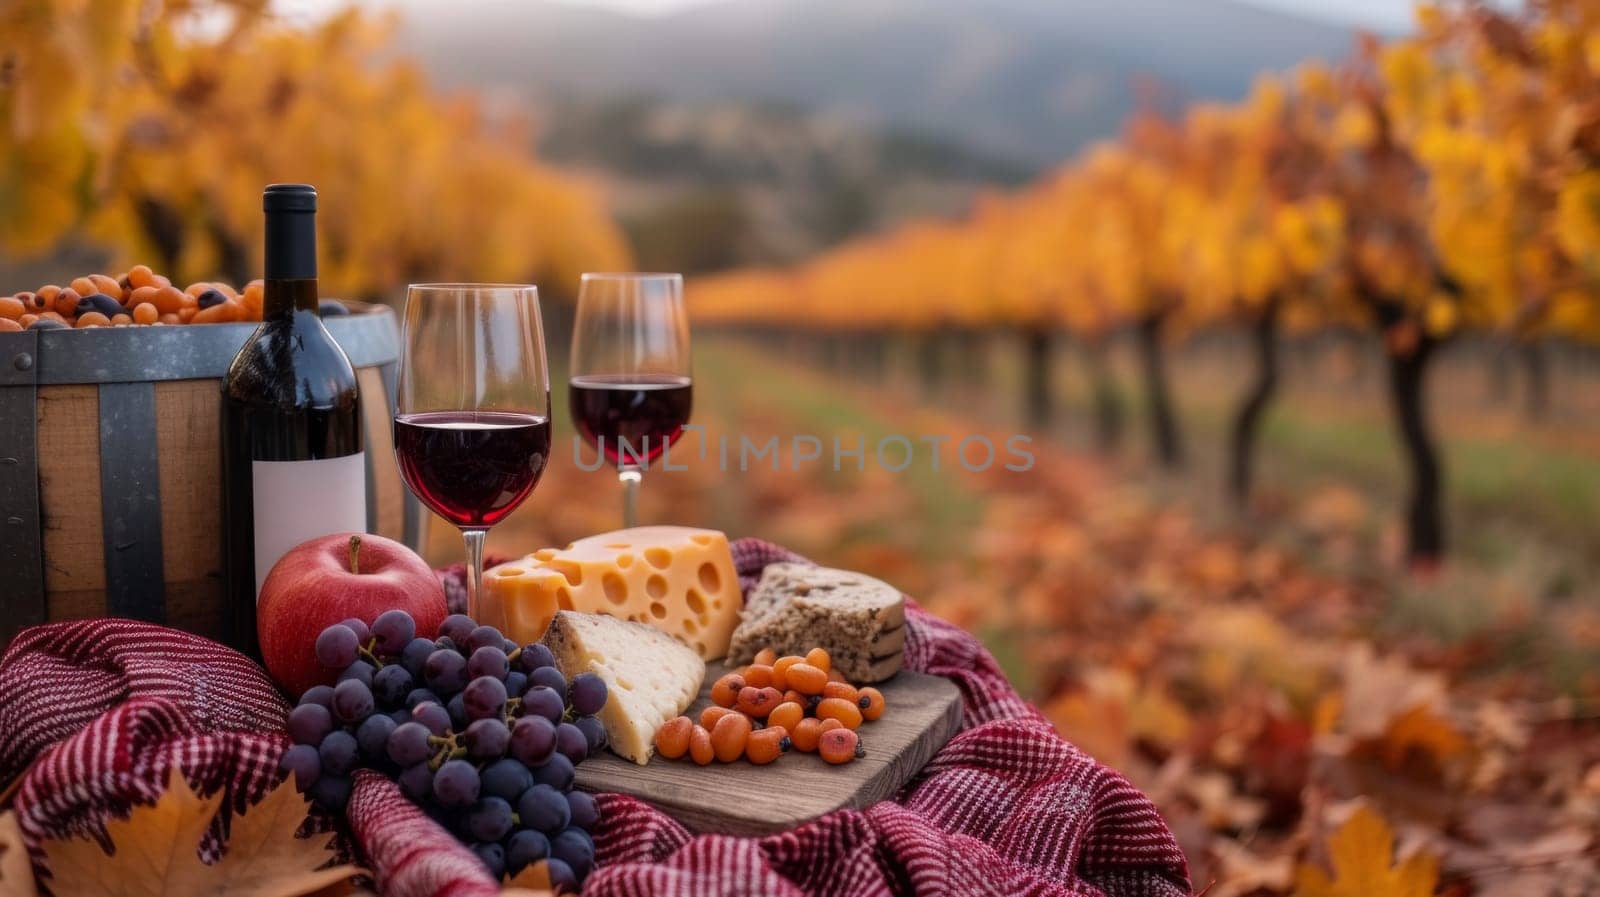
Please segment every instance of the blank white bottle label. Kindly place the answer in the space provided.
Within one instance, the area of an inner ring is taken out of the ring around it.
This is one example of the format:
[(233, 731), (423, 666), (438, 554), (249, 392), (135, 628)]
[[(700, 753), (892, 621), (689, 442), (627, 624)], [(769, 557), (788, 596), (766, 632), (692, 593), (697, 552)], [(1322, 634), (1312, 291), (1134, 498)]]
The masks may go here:
[(302, 461), (252, 461), (252, 491), (254, 514), (254, 548), (257, 598), (269, 571), (283, 555), (301, 543), (325, 535), (342, 532), (365, 532), (367, 523), (365, 457), (363, 452), (343, 457)]

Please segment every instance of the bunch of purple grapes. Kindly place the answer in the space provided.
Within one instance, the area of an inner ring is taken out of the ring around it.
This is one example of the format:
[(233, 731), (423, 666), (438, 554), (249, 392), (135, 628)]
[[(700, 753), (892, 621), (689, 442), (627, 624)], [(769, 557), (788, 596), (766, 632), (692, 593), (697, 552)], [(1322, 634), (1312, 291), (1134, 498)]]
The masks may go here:
[(294, 742), (281, 763), (320, 806), (339, 813), (348, 800), (354, 768), (378, 769), (396, 779), (403, 793), (468, 844), (494, 876), (515, 875), (531, 863), (546, 862), (552, 885), (577, 888), (594, 865), (594, 844), (590, 834), (600, 817), (593, 797), (573, 789), (576, 764), (606, 747), (606, 733), (596, 715), (608, 700), (605, 682), (590, 672), (566, 681), (547, 646), (535, 642), (519, 648), (496, 629), (455, 613), (441, 623), (437, 640), (417, 636), (414, 620), (402, 610), (380, 614), (369, 627), (355, 618), (326, 628), (317, 639), (314, 652), (324, 666), (341, 670), (334, 685), (309, 688), (289, 716), (288, 728)]

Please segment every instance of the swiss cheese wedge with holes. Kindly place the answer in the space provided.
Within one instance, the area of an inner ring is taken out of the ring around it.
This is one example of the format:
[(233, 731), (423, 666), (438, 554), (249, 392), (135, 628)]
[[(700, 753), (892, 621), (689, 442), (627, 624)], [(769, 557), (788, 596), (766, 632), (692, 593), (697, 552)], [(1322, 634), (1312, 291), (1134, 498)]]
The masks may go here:
[(704, 660), (724, 657), (743, 602), (726, 535), (719, 531), (675, 526), (646, 526), (586, 537), (560, 549), (543, 549), (514, 562), (500, 565), (485, 573), (484, 620), (503, 620), (505, 635), (521, 644), (540, 639), (558, 609), (603, 614), (652, 625), (694, 650)]

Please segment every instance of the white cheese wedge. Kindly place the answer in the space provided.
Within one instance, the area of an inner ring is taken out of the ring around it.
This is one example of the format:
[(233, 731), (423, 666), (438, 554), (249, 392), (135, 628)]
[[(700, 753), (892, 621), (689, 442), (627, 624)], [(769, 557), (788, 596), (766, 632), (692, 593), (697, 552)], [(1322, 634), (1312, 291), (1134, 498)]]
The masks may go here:
[(606, 729), (610, 750), (643, 766), (654, 751), (654, 735), (663, 723), (683, 713), (697, 697), (706, 669), (698, 654), (655, 627), (605, 615), (560, 610), (554, 616), (544, 637), (562, 673), (570, 679), (581, 672), (594, 672), (604, 680), (609, 691), (607, 702), (598, 716)]

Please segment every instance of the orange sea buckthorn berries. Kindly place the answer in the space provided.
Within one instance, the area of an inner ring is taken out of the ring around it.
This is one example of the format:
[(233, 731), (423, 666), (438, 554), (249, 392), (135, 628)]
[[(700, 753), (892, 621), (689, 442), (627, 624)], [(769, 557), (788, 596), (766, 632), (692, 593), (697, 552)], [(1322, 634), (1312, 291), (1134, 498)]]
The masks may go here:
[(772, 675), (772, 668), (764, 664), (753, 664), (746, 668), (744, 675), (747, 685), (754, 686), (758, 688), (773, 686)]
[(772, 687), (757, 688), (753, 686), (748, 686), (740, 692), (735, 708), (747, 716), (764, 719), (770, 712), (783, 703), (783, 693)]
[(94, 288), (94, 292), (99, 292), (121, 300), (123, 296), (123, 289), (116, 279), (103, 274), (90, 274), (87, 278)]
[(829, 680), (824, 686), (821, 692), (822, 698), (840, 698), (858, 704), (860, 695), (856, 687), (846, 682), (833, 681)]
[(739, 715), (739, 711), (713, 704), (706, 707), (701, 713), (699, 720), (699, 724), (710, 730), (714, 727), (715, 723), (727, 715)]
[(751, 722), (747, 717), (741, 714), (729, 714), (718, 720), (710, 733), (713, 749), (717, 760), (724, 763), (733, 762), (743, 755), (747, 742), (753, 730)]
[(861, 708), (854, 703), (838, 698), (826, 698), (817, 705), (815, 712), (816, 717), (822, 719), (836, 719), (845, 727), (853, 730), (859, 727), (862, 721), (862, 715)]
[(752, 662), (754, 664), (771, 666), (778, 657), (772, 648), (768, 647), (762, 649), (756, 653)]
[(19, 332), (25, 329), (25, 325), (18, 320), (14, 320), (10, 318), (0, 318), (0, 332)]
[(224, 323), (236, 320), (236, 316), (239, 310), (239, 303), (229, 300), (210, 307), (196, 310), (191, 319), (191, 323), (199, 324), (210, 323)]
[(37, 311), (48, 310), (53, 307), (54, 301), (61, 291), (61, 287), (52, 284), (41, 287), (34, 295), (32, 310)]
[(41, 316), (31, 313), (24, 313), (17, 321), (21, 328), (26, 329), (36, 321)]
[(132, 317), (135, 322), (141, 324), (154, 324), (159, 318), (159, 312), (155, 305), (147, 302), (134, 306), (132, 313)]
[(158, 285), (153, 270), (146, 265), (135, 265), (129, 269), (126, 275), (130, 286), (136, 289), (140, 287), (154, 286)]
[(68, 286), (80, 296), (90, 295), (98, 291), (92, 280), (86, 276), (82, 276), (73, 279)]
[(860, 690), (862, 713), (863, 718), (869, 721), (876, 720), (882, 716), (886, 709), (886, 701), (883, 695), (878, 689), (868, 686)]
[(745, 679), (737, 673), (728, 673), (718, 679), (713, 685), (710, 696), (715, 704), (722, 707), (733, 707), (741, 690), (748, 685)]
[(789, 688), (786, 677), (787, 669), (797, 663), (803, 662), (803, 658), (795, 655), (789, 655), (777, 659), (772, 665), (773, 669), (773, 686), (784, 690)]
[(824, 721), (808, 717), (801, 720), (790, 732), (790, 736), (793, 747), (801, 752), (810, 753), (816, 750), (820, 737), (824, 730)]
[(76, 313), (80, 295), (76, 290), (69, 287), (60, 290), (53, 301), (51, 310), (64, 317), (71, 317)]
[(656, 733), (654, 741), (657, 752), (666, 759), (674, 760), (682, 757), (688, 752), (691, 734), (694, 728), (694, 722), (687, 716), (679, 716), (663, 724)]
[(745, 756), (752, 764), (763, 765), (773, 762), (793, 745), (786, 729), (780, 726), (770, 726), (750, 733), (745, 744)]
[(778, 726), (793, 732), (801, 719), (805, 718), (805, 708), (799, 703), (785, 701), (768, 713), (767, 720), (767, 726)]
[(842, 672), (836, 669), (830, 669), (828, 672), (828, 680), (833, 682), (848, 683), (848, 680)]
[(806, 696), (791, 688), (785, 691), (783, 695), (784, 702), (791, 702), (801, 705), (803, 709), (808, 711), (814, 705), (816, 696)]
[(715, 753), (709, 732), (703, 726), (694, 726), (691, 732), (688, 747), (689, 755), (694, 763), (704, 766), (710, 764), (715, 757)]
[(134, 304), (151, 303), (162, 313), (178, 313), (186, 304), (182, 293), (172, 289), (165, 289), (153, 287), (142, 287), (133, 290), (129, 301)]
[(178, 313), (164, 313), (159, 316), (157, 323), (167, 325), (176, 325), (181, 323)]
[(844, 724), (835, 718), (820, 719), (821, 725), (821, 731), (825, 732), (833, 729), (844, 728)]
[(789, 687), (803, 694), (821, 694), (829, 679), (825, 670), (804, 662), (794, 664), (787, 668), (785, 677)]
[(23, 300), (14, 296), (0, 296), (0, 317), (13, 320), (20, 319), (22, 315), (28, 312), (28, 304)]
[(90, 311), (78, 316), (75, 326), (81, 328), (100, 326), (110, 326), (111, 320), (105, 315), (96, 311)]
[(864, 756), (865, 752), (857, 733), (847, 728), (840, 728), (823, 732), (818, 743), (818, 752), (825, 761), (831, 764), (844, 764)]
[(824, 648), (816, 647), (807, 652), (804, 658), (805, 662), (826, 672), (831, 669), (831, 661), (828, 653)]

